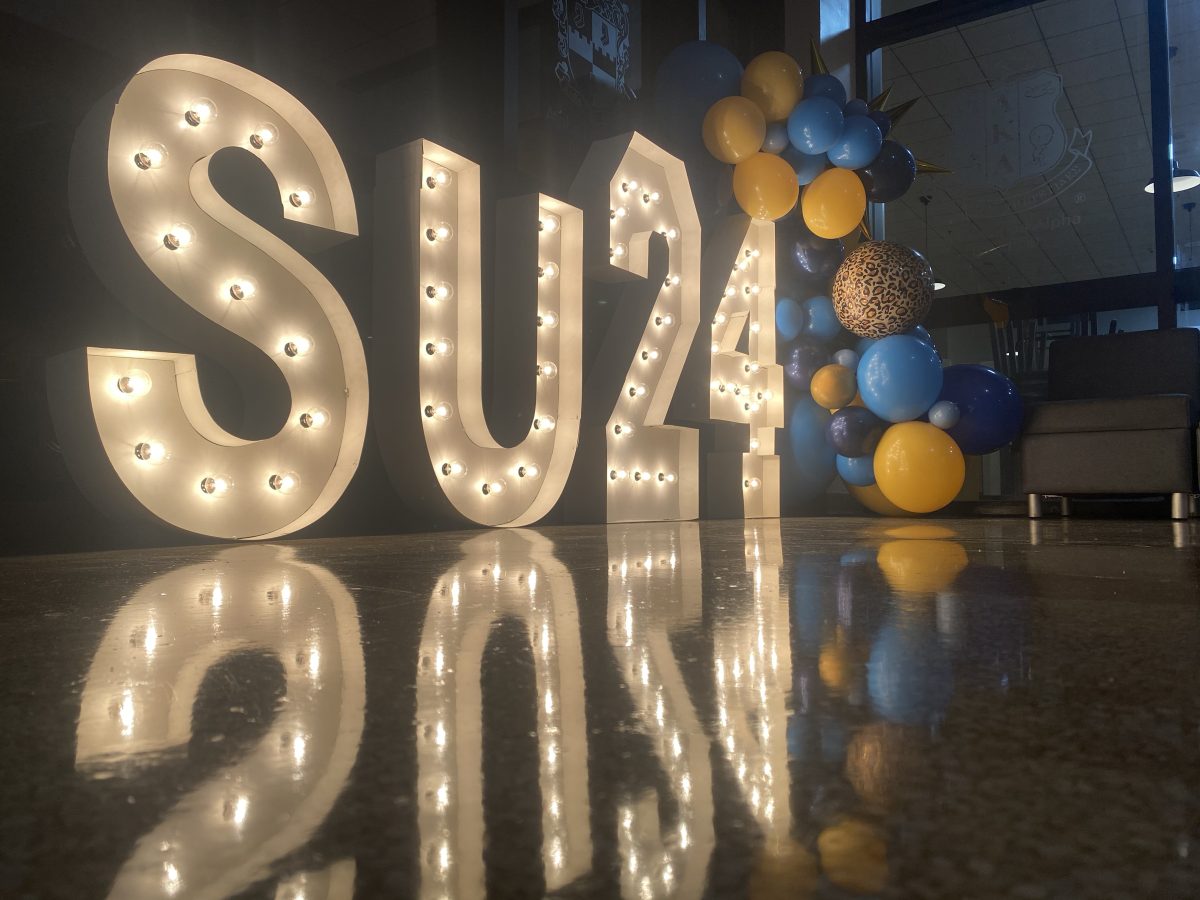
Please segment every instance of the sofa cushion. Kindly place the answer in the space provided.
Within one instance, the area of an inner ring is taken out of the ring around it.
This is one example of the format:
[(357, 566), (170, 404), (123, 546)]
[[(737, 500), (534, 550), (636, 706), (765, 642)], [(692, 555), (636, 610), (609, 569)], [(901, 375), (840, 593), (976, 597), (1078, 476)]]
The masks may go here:
[(1160, 429), (1187, 429), (1194, 426), (1190, 398), (1183, 394), (1159, 394), (1150, 396), (1054, 401), (1042, 403), (1032, 408), (1026, 418), (1024, 434), (1052, 434), (1090, 432), (1155, 430)]

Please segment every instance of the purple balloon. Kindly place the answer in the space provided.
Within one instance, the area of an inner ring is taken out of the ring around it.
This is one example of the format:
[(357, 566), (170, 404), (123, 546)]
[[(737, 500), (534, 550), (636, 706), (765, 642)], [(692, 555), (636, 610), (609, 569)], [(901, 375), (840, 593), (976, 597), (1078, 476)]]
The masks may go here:
[(888, 426), (886, 422), (867, 409), (853, 406), (837, 410), (831, 417), (826, 430), (826, 435), (829, 442), (839, 455), (850, 457), (864, 456), (873, 453)]
[(824, 280), (831, 279), (846, 256), (842, 239), (828, 239), (817, 236), (810, 231), (801, 219), (794, 218), (791, 226), (794, 230), (787, 235), (788, 252), (797, 274), (805, 278)]
[(829, 362), (829, 354), (821, 342), (808, 338), (800, 338), (793, 344), (784, 368), (786, 377), (795, 386), (807, 392), (813, 375), (817, 370)]

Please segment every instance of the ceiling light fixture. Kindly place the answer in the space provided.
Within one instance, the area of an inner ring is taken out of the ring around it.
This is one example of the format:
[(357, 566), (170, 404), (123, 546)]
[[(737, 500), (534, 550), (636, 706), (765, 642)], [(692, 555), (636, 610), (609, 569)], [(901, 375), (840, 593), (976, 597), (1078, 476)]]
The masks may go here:
[[(1193, 169), (1184, 169), (1180, 167), (1177, 161), (1172, 161), (1172, 192), (1179, 192), (1200, 186), (1200, 171)], [(1155, 191), (1153, 177), (1145, 186), (1144, 191), (1153, 195)]]
[[(928, 262), (929, 230), (928, 215), (929, 209), (929, 205), (933, 199), (931, 195), (922, 195), (918, 198), (922, 204), (924, 209), (924, 219), (925, 235), (924, 246), (926, 259)], [(934, 278), (932, 286), (934, 291), (939, 291), (945, 288), (946, 284)]]

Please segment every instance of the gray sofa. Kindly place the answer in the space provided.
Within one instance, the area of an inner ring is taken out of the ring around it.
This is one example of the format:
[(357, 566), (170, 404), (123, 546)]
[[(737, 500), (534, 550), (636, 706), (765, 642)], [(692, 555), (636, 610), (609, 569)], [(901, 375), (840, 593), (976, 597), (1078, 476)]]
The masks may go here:
[(1033, 407), (1027, 416), (1021, 443), (1022, 490), (1028, 495), (1030, 517), (1040, 517), (1042, 495), (1062, 496), (1064, 514), (1068, 513), (1070, 496), (1096, 495), (1170, 494), (1173, 519), (1187, 518), (1191, 496), (1197, 489), (1198, 416), (1200, 412), (1200, 331), (1184, 328), (1057, 340), (1050, 348), (1048, 401)]

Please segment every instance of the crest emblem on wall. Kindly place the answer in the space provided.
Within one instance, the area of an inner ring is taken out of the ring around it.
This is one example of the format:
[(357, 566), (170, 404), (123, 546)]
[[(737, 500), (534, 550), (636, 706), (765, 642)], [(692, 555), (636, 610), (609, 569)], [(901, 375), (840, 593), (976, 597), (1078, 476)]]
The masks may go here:
[(951, 140), (956, 172), (964, 181), (1002, 192), (1003, 200), (994, 201), (994, 211), (985, 200), (982, 215), (1000, 215), (1032, 209), (1060, 194), (1085, 175), (1093, 167), (1089, 153), (1092, 133), (1075, 128), (1070, 137), (1057, 109), (1062, 92), (1061, 75), (1044, 70), (1004, 84), (972, 88), (958, 93), (949, 118), (956, 123)]

